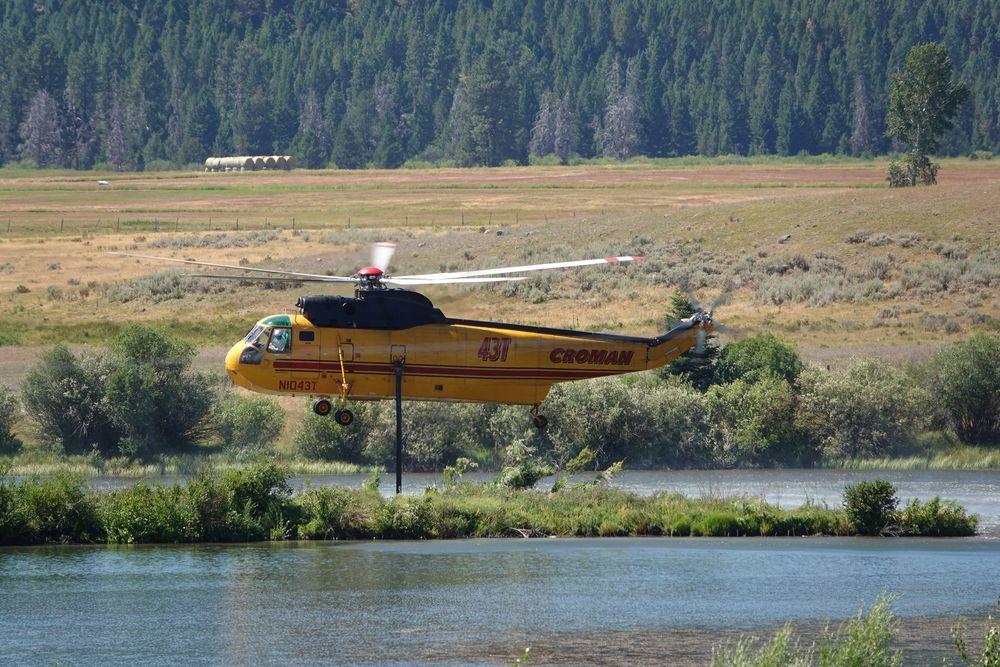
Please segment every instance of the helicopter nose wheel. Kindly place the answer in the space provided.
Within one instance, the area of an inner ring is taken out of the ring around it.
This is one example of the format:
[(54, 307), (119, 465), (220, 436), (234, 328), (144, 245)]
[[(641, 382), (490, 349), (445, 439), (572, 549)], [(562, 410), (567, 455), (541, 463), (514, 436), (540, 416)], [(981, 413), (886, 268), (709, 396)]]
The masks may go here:
[(341, 426), (346, 427), (352, 424), (354, 420), (354, 415), (348, 408), (340, 408), (335, 412), (334, 417), (335, 421)]
[(315, 413), (320, 416), (325, 416), (329, 415), (332, 409), (332, 405), (330, 401), (325, 399), (320, 399), (313, 402), (312, 408)]
[(532, 422), (535, 427), (540, 430), (544, 430), (548, 424), (548, 420), (546, 416), (538, 413), (539, 405), (535, 404), (532, 408), (530, 412)]

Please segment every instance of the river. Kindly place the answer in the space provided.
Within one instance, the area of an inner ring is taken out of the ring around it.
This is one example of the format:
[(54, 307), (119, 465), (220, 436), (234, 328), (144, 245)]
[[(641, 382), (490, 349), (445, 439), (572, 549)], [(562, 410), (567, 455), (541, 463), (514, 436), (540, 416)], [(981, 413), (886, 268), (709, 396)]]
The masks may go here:
[[(675, 638), (683, 635), (703, 661), (726, 631), (771, 627), (788, 619), (801, 623), (849, 617), (882, 590), (898, 594), (897, 613), (929, 625), (927, 618), (983, 613), (1000, 593), (1000, 550), (989, 540), (798, 538), (601, 538), (564, 539), (168, 546), (19, 548), (0, 550), (0, 661), (92, 664), (245, 663), (273, 662), (510, 663), (526, 646), (536, 646), (536, 656), (554, 661), (585, 662), (610, 649), (609, 663), (645, 650), (647, 662), (660, 662), (677, 650)], [(943, 628), (940, 648), (948, 648), (946, 623)], [(938, 653), (922, 656), (940, 665)]]
[[(692, 495), (753, 495), (791, 506), (806, 499), (837, 504), (845, 483), (881, 475), (899, 485), (901, 498), (941, 495), (959, 500), (984, 517), (986, 536), (966, 539), (864, 538), (639, 538), (346, 542), (168, 546), (73, 546), (0, 549), (0, 663), (149, 664), (290, 663), (509, 664), (530, 645), (533, 663), (705, 664), (713, 647), (744, 632), (765, 633), (790, 620), (811, 640), (831, 621), (849, 618), (883, 591), (893, 593), (908, 664), (940, 665), (944, 656), (954, 661), (948, 631), (959, 615), (981, 619), (1000, 593), (1000, 472), (779, 470), (733, 471), (626, 472), (614, 483), (637, 492), (676, 491)], [(292, 480), (296, 488), (333, 482), (359, 484), (364, 476)], [(409, 493), (441, 481), (440, 475), (405, 475)], [(122, 480), (94, 480), (97, 487), (119, 486)]]

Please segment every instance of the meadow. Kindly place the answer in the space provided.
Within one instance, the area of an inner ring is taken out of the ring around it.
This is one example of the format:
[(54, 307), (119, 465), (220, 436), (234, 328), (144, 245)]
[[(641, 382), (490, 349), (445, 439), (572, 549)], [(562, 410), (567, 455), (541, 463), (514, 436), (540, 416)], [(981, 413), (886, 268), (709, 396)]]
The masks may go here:
[[(944, 159), (938, 186), (901, 190), (884, 186), (885, 161), (818, 158), (698, 158), (483, 169), (336, 170), (208, 174), (196, 172), (110, 173), (0, 169), (0, 383), (15, 387), (50, 344), (67, 341), (75, 352), (99, 349), (129, 321), (159, 325), (198, 347), (194, 368), (220, 374), (223, 351), (263, 315), (292, 311), (297, 296), (323, 287), (191, 279), (170, 266), (109, 255), (114, 250), (347, 276), (368, 263), (368, 245), (383, 238), (399, 241), (393, 269), (399, 273), (453, 270), (631, 253), (648, 256), (638, 264), (539, 274), (519, 285), (428, 288), (425, 292), (449, 316), (650, 335), (663, 330), (671, 295), (686, 288), (706, 302), (725, 291), (733, 297), (715, 317), (738, 332), (722, 341), (770, 332), (793, 344), (806, 362), (839, 369), (862, 357), (902, 364), (921, 360), (938, 347), (998, 327), (1000, 160)], [(302, 410), (301, 399), (281, 399), (290, 418), (281, 442), (289, 443)]]
[(641, 265), (548, 274), (516, 286), (428, 288), (427, 293), (448, 315), (647, 334), (662, 330), (667, 297), (682, 286), (705, 298), (730, 290), (734, 300), (720, 312), (720, 320), (748, 334), (774, 331), (796, 343), (807, 359), (834, 364), (856, 355), (908, 359), (957, 336), (996, 327), (998, 252), (995, 240), (1000, 199), (1000, 161), (944, 160), (939, 186), (900, 191), (883, 187), (884, 162), (851, 160), (824, 162), (765, 159), (745, 164), (703, 160), (509, 168), (223, 173), (176, 172), (128, 174), (0, 170), (0, 302), (6, 315), (0, 327), (0, 343), (8, 347), (0, 364), (0, 381), (11, 383), (36, 347), (58, 341), (100, 345), (126, 321), (158, 322), (215, 354), (263, 315), (291, 310), (297, 294), (318, 289), (197, 281), (163, 273), (171, 267), (107, 255), (116, 250), (347, 275), (366, 263), (369, 243), (386, 238), (399, 241), (394, 270), (408, 273), (626, 253), (645, 253), (649, 258)]

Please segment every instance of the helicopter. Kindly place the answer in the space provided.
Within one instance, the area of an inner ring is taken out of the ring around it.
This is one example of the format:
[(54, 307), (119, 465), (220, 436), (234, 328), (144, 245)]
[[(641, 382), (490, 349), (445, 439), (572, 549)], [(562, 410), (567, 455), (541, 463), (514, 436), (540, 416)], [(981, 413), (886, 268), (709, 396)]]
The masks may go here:
[(695, 313), (658, 337), (642, 337), (446, 317), (425, 295), (405, 288), (424, 285), (476, 284), (524, 281), (528, 272), (641, 261), (643, 256), (630, 255), (497, 268), (409, 275), (387, 274), (396, 244), (382, 241), (373, 245), (370, 264), (350, 276), (333, 276), (119, 252), (121, 256), (239, 272), (234, 274), (188, 274), (201, 278), (352, 284), (355, 296), (325, 295), (300, 296), (295, 313), (265, 316), (231, 347), (225, 358), (226, 376), (235, 384), (256, 393), (311, 396), (313, 411), (346, 427), (355, 421), (349, 402), (390, 399), (402, 400), (487, 402), (531, 406), (530, 417), (536, 428), (545, 429), (549, 420), (538, 410), (554, 384), (663, 367), (691, 349), (702, 350), (706, 335), (722, 327), (713, 321), (714, 304), (706, 311), (694, 300)]

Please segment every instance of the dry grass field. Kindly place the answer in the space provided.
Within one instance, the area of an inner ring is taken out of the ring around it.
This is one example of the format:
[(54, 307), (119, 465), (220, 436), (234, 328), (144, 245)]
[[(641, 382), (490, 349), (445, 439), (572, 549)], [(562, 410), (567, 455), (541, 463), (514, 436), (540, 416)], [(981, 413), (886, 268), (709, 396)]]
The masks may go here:
[(323, 289), (312, 284), (288, 289), (184, 278), (166, 266), (108, 255), (114, 250), (345, 275), (366, 264), (369, 243), (385, 238), (399, 241), (394, 271), (409, 273), (634, 253), (649, 256), (642, 264), (547, 274), (515, 286), (431, 288), (425, 291), (449, 316), (648, 334), (662, 329), (669, 295), (682, 286), (707, 299), (728, 290), (734, 299), (716, 317), (746, 335), (770, 330), (798, 344), (807, 360), (837, 365), (854, 356), (877, 356), (895, 361), (917, 359), (942, 342), (997, 327), (1000, 278), (1000, 161), (944, 160), (938, 186), (902, 191), (883, 187), (884, 162), (843, 161), (826, 164), (772, 161), (746, 165), (677, 163), (474, 169), (228, 173), (97, 174), (74, 172), (0, 172), (0, 382), (14, 384), (46, 345), (62, 340), (77, 346), (100, 345), (128, 320), (164, 325), (202, 348), (198, 365), (216, 367), (222, 350), (262, 315), (291, 311), (297, 295)]

